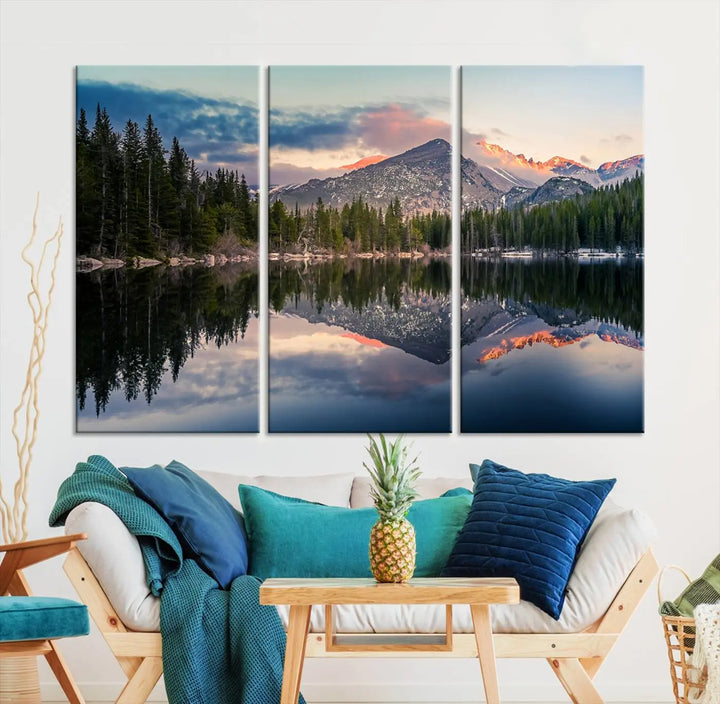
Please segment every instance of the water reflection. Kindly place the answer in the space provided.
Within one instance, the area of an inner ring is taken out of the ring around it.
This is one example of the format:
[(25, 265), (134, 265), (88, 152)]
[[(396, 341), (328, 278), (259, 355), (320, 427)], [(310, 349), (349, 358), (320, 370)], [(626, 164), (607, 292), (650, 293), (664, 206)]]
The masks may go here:
[(570, 259), (528, 261), (463, 259), (461, 426), (463, 432), (641, 432), (643, 428), (643, 263), (635, 259), (583, 263)]
[(227, 265), (219, 268), (153, 269), (101, 271), (77, 275), (76, 312), (76, 360), (77, 426), (79, 431), (228, 431), (241, 432), (258, 430), (258, 401), (257, 270), (244, 265)]
[(450, 428), (450, 266), (445, 260), (351, 259), (309, 264), (304, 262), (270, 263), (270, 431), (280, 432), (448, 432)]

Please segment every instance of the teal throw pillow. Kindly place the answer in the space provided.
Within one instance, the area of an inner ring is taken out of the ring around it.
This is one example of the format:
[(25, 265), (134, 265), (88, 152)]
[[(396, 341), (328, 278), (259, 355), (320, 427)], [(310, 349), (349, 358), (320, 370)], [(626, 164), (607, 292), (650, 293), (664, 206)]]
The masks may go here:
[(471, 498), (474, 493), (472, 491), (464, 487), (457, 487), (452, 489), (451, 489), (442, 494), (443, 498), (444, 497), (465, 496)]
[[(249, 573), (261, 579), (274, 577), (313, 578), (336, 578), (372, 577), (369, 561), (369, 540), (371, 528), (379, 517), (375, 508), (354, 509), (328, 506), (285, 496), (247, 485), (240, 485), (239, 489), (249, 546)], [(414, 502), (407, 517), (415, 528), (417, 549), (415, 577), (437, 577), (445, 565), (469, 511), (472, 495), (468, 492), (458, 496), (447, 496)]]

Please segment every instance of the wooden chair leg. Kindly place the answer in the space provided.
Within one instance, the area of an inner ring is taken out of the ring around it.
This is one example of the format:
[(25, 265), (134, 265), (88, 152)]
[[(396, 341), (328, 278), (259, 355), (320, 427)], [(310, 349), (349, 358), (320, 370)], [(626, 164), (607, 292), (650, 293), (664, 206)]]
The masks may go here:
[(157, 683), (163, 671), (162, 661), (162, 657), (145, 657), (136, 672), (129, 680), (125, 687), (122, 691), (115, 704), (143, 704)]
[(594, 685), (590, 677), (577, 658), (560, 658), (547, 660), (569, 696), (573, 704), (604, 704), (603, 700)]
[(70, 672), (61, 653), (59, 652), (55, 643), (50, 640), (50, 652), (46, 653), (45, 657), (63, 691), (71, 704), (85, 704), (85, 701)]

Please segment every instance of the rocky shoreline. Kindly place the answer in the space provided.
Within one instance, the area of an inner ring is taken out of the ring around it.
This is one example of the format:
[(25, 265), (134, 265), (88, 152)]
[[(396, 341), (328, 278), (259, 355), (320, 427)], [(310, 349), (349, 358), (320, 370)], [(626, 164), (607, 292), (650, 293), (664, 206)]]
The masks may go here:
[(158, 266), (181, 267), (201, 265), (207, 267), (221, 266), (230, 263), (248, 262), (257, 260), (257, 255), (245, 255), (230, 257), (223, 255), (208, 254), (197, 257), (190, 257), (183, 255), (162, 260), (151, 258), (135, 257), (127, 261), (119, 259), (105, 258), (100, 259), (89, 257), (77, 257), (76, 262), (76, 272), (88, 273), (100, 269), (115, 269), (125, 267), (135, 269), (141, 269)]
[[(76, 272), (88, 273), (101, 269), (106, 270), (124, 268), (141, 269), (158, 266), (180, 267), (195, 266), (215, 267), (233, 263), (250, 262), (259, 260), (259, 256), (255, 253), (228, 257), (222, 254), (210, 254), (194, 257), (190, 257), (183, 255), (162, 260), (153, 258), (135, 257), (129, 260), (110, 258), (77, 257), (76, 262)], [(348, 254), (309, 252), (297, 254), (290, 253), (272, 252), (268, 253), (268, 261), (331, 261), (335, 259), (399, 259), (446, 258), (452, 255), (447, 251), (434, 251), (427, 253), (415, 251), (390, 253), (378, 252), (367, 252)]]

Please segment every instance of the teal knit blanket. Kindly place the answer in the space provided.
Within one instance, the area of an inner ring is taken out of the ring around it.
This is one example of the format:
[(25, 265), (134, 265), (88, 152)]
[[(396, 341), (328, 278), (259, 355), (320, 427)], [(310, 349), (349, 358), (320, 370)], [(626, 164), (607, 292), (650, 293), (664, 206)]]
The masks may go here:
[(285, 634), (275, 607), (259, 605), (259, 581), (250, 575), (235, 578), (229, 590), (224, 590), (191, 559), (184, 559), (179, 541), (167, 523), (151, 505), (136, 496), (124, 475), (105, 458), (95, 455), (77, 464), (75, 472), (61, 484), (49, 521), (52, 527), (63, 525), (67, 514), (80, 503), (91, 501), (101, 503), (113, 510), (140, 542), (149, 587), (161, 600), (160, 624), (163, 642), (163, 659), (165, 686), (170, 704), (274, 704), (280, 701), (285, 642)]

